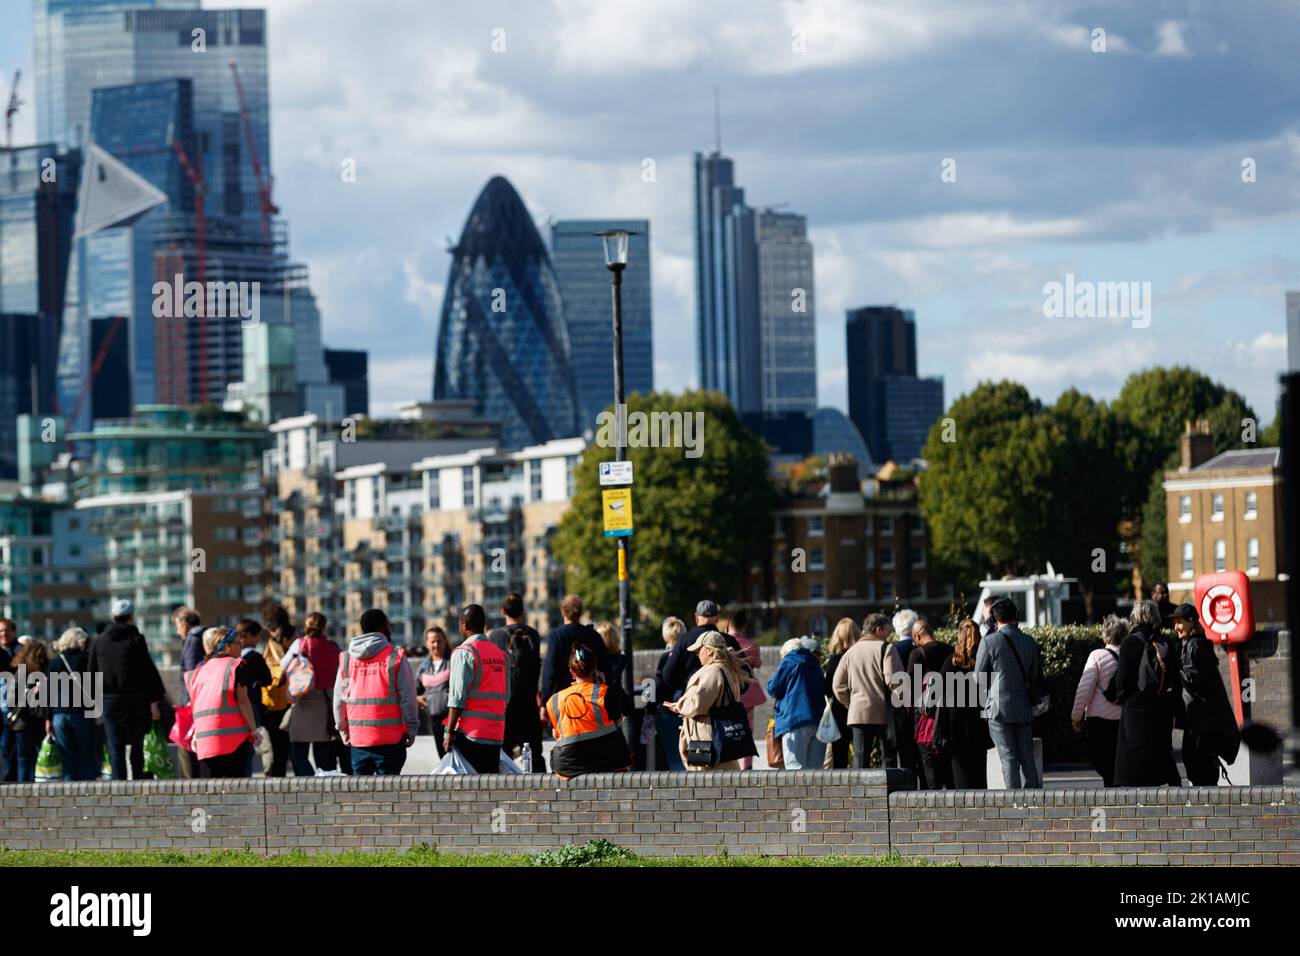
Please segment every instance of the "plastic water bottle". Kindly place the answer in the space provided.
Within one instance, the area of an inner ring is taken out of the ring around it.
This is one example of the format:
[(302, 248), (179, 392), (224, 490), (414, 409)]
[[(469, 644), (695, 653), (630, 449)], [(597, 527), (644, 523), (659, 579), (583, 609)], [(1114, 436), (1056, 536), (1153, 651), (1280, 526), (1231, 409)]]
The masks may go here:
[(532, 754), (530, 744), (526, 743), (523, 746), (520, 761), (520, 766), (525, 773), (531, 773), (533, 769)]

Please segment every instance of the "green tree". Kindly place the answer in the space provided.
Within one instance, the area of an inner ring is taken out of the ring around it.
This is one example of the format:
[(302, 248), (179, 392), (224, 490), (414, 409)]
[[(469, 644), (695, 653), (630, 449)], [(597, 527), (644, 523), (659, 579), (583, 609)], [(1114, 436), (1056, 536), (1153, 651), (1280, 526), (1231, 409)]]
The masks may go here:
[[(628, 398), (629, 444), (637, 444), (637, 413), (701, 417), (699, 457), (687, 457), (682, 447), (628, 447), (627, 456), (634, 466), (633, 505), (635, 533), (629, 542), (632, 602), (654, 617), (684, 613), (705, 596), (724, 603), (741, 598), (743, 581), (755, 563), (765, 561), (770, 543), (774, 496), (765, 444), (743, 426), (732, 405), (719, 393), (696, 391), (676, 396), (660, 392)], [(567, 589), (582, 596), (595, 615), (615, 616), (618, 609), (615, 541), (603, 536), (601, 488), (598, 477), (598, 462), (614, 459), (613, 441), (601, 448), (601, 439), (614, 430), (602, 428), (579, 462), (571, 505), (557, 528), (553, 547), (568, 569)]]
[[(1166, 467), (1176, 466), (1179, 440), (1188, 421), (1208, 419), (1216, 452), (1249, 446), (1243, 441), (1244, 422), (1259, 420), (1243, 396), (1189, 367), (1148, 369), (1130, 376), (1112, 407), (1119, 419), (1120, 457), (1127, 478), (1123, 487), (1124, 514), (1132, 519), (1132, 551), (1144, 581), (1162, 580), (1168, 572), (1164, 548), (1153, 545), (1163, 524), (1164, 509), (1151, 504), (1154, 494), (1151, 486)], [(1152, 542), (1153, 551), (1143, 558), (1142, 541)], [(1143, 532), (1143, 524), (1148, 517), (1153, 525), (1148, 535)]]
[(1050, 412), (1064, 436), (1053, 489), (1057, 531), (1054, 567), (1077, 578), (1091, 617), (1092, 596), (1100, 586), (1109, 586), (1119, 554), (1119, 531), (1124, 475), (1117, 451), (1118, 423), (1110, 408), (1073, 388), (1060, 395)]
[(1042, 568), (1046, 560), (1060, 559), (1055, 546), (1059, 539), (1054, 499), (1067, 436), (1051, 414), (1018, 383), (983, 383), (955, 401), (944, 416), (954, 422), (951, 432), (944, 420), (932, 427), (923, 451), (929, 470), (919, 478), (919, 505), (931, 533), (931, 549), (940, 567), (960, 580), (977, 580), (985, 573), (1025, 573)]

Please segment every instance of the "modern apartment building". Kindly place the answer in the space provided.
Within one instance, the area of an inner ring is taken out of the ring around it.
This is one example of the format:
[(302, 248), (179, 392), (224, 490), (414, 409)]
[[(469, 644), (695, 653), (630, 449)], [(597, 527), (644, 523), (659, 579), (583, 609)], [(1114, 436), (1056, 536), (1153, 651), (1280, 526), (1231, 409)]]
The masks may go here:
[(1195, 579), (1202, 574), (1228, 570), (1244, 571), (1250, 579), (1255, 620), (1262, 624), (1287, 622), (1285, 574), (1293, 572), (1294, 556), (1285, 555), (1285, 522), (1280, 448), (1267, 448), (1226, 451), (1215, 455), (1207, 422), (1191, 424), (1182, 437), (1180, 468), (1165, 473), (1168, 583), (1172, 601), (1192, 601)]
[(268, 441), (267, 431), (224, 413), (201, 413), (185, 409), (150, 405), (128, 420), (98, 422), (92, 432), (69, 435), (70, 441), (89, 443), (93, 452), (73, 483), (76, 511), (87, 520), (91, 533), (103, 539), (102, 570), (95, 587), (108, 598), (128, 597), (136, 604), (138, 625), (164, 663), (173, 659), (180, 649), (170, 623), (171, 611), (183, 604), (196, 607), (207, 621), (231, 624), (250, 613), (262, 596), (267, 559), (265, 506), (257, 467)]
[[(401, 563), (391, 562), (402, 571), (379, 568), (382, 584), (380, 598), (401, 590), (403, 596), (380, 605), (392, 608), (420, 603), (419, 525), (372, 529), (384, 535), (374, 538), (356, 523), (344, 534), (351, 496), (363, 485), (369, 497), (360, 503), (362, 523), (390, 513), (376, 508), (372, 496), (377, 489), (383, 504), (391, 493), (400, 513), (411, 510), (410, 493), (403, 493), (414, 463), (428, 456), (458, 452), (495, 443), (499, 438), (499, 425), (472, 417), (464, 403), (433, 404), (416, 407), (409, 418), (398, 421), (363, 421), (337, 425), (311, 414), (278, 421), (270, 427), (273, 445), (263, 456), (262, 475), (270, 513), (272, 553), (268, 593), (282, 600), (295, 620), (314, 610), (323, 613), (341, 634), (376, 597), (370, 546), (393, 555), (403, 540), (409, 552), (413, 542), (416, 554)], [(395, 622), (405, 636), (411, 625)], [(399, 573), (410, 573), (399, 588)], [(364, 484), (352, 479), (364, 475)]]
[(103, 541), (91, 532), (88, 522), (64, 503), (28, 497), (0, 496), (0, 616), (15, 620), (19, 633), (50, 639), (56, 638), (69, 626), (80, 626), (93, 632), (93, 622), (107, 613), (107, 603), (97, 586)]

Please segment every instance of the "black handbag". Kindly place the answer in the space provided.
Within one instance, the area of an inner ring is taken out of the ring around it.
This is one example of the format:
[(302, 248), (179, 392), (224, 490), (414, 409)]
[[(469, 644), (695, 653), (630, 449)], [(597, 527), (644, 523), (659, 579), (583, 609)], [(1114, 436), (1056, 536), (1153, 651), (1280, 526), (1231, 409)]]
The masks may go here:
[(710, 719), (712, 727), (712, 740), (688, 740), (686, 749), (687, 765), (695, 767), (711, 767), (748, 757), (758, 756), (744, 706), (731, 692), (729, 679), (724, 676), (724, 699), (710, 708)]

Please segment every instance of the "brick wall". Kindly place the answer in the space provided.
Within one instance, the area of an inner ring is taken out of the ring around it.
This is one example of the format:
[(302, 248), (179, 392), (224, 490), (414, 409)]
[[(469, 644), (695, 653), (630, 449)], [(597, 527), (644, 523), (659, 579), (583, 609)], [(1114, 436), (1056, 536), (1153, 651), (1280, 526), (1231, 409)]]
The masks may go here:
[(245, 848), (272, 855), (299, 848), (309, 852), (429, 845), (456, 851), (532, 852), (603, 837), (643, 855), (739, 854), (793, 856), (898, 854), (964, 864), (1300, 864), (1300, 804), (1295, 787), (925, 792), (895, 790), (907, 775), (899, 771), (798, 771), (772, 772), (602, 774), (567, 782), (550, 775), (348, 777), (21, 785), (4, 788), (11, 806), (27, 808), (0, 821), (0, 845), (12, 849), (168, 849), (182, 852)]
[(948, 791), (894, 792), (888, 798), (892, 848), (901, 855), (962, 864), (1039, 865), (1199, 865), (1300, 865), (1300, 794), (1295, 787), (1148, 788), (1068, 789), (1045, 791)]
[(710, 854), (725, 846), (732, 854), (815, 855), (888, 853), (887, 787), (900, 771), (799, 771), (779, 773), (766, 772), (602, 774), (565, 782), (552, 775), (263, 778), (245, 780), (43, 784), (5, 787), (10, 804), (33, 808), (0, 821), (0, 845), (14, 849), (172, 849), (182, 851), (248, 848), (271, 855), (297, 848), (315, 852), (352, 848), (404, 848), (425, 844), (455, 851), (532, 852), (603, 837), (645, 855)]

